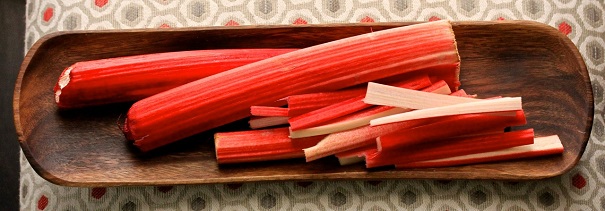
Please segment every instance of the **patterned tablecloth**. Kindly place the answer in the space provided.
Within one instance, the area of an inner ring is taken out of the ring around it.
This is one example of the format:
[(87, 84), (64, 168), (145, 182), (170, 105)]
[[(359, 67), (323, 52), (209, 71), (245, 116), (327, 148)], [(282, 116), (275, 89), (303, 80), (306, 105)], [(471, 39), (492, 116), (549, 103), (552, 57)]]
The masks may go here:
[(242, 184), (150, 187), (114, 187), (74, 188), (54, 185), (37, 176), (22, 154), (21, 159), (20, 202), (23, 210), (214, 210), (218, 209), (235, 210), (264, 209), (323, 210), (327, 209), (374, 210), (416, 209), (423, 210), (605, 210), (605, 163), (604, 108), (603, 91), (605, 87), (605, 13), (603, 1), (575, 0), (458, 0), (454, 1), (436, 0), (267, 0), (151, 0), (145, 1), (121, 0), (46, 0), (28, 2), (26, 11), (26, 50), (42, 36), (55, 31), (173, 27), (240, 25), (299, 24), (412, 21), (421, 21), (445, 19), (454, 20), (509, 20), (518, 19), (539, 21), (556, 28), (574, 42), (582, 54), (589, 70), (595, 98), (595, 111), (593, 131), (587, 149), (580, 162), (573, 170), (561, 176), (545, 180), (524, 182), (480, 181), (444, 181), (422, 180), (360, 181), (271, 182)]

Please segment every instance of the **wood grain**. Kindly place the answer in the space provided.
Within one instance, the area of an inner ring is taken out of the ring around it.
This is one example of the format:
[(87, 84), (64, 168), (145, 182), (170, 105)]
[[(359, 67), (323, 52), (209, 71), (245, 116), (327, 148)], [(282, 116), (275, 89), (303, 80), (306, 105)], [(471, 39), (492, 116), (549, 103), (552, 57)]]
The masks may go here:
[[(21, 145), (34, 169), (43, 177), (56, 184), (71, 186), (156, 185), (169, 184), (191, 184), (286, 180), (356, 179), (495, 179), (518, 180), (546, 178), (562, 174), (574, 166), (584, 151), (592, 125), (593, 109), (592, 91), (586, 67), (577, 49), (569, 39), (553, 28), (540, 23), (523, 21), (500, 21), (496, 22), (455, 22), (454, 26), (462, 61), (461, 80), (465, 91), (483, 96), (522, 96), (529, 124), (521, 128), (534, 127), (537, 135), (559, 134), (567, 151), (561, 155), (534, 159), (446, 168), (402, 170), (385, 169), (367, 170), (361, 165), (340, 167), (335, 158), (327, 158), (311, 163), (305, 163), (303, 159), (236, 165), (218, 166), (215, 161), (211, 131), (191, 137), (148, 154), (140, 154), (126, 142), (117, 125), (119, 119), (127, 110), (130, 104), (123, 104), (65, 111), (56, 109), (52, 89), (62, 69), (77, 61), (159, 52), (201, 49), (236, 48), (301, 48), (350, 36), (413, 23), (386, 23), (378, 24), (241, 27), (228, 27), (115, 31), (57, 33), (44, 37), (34, 45), (25, 58), (16, 86), (14, 102), (15, 121)], [(235, 130), (244, 128), (246, 121), (240, 121), (217, 130)]]

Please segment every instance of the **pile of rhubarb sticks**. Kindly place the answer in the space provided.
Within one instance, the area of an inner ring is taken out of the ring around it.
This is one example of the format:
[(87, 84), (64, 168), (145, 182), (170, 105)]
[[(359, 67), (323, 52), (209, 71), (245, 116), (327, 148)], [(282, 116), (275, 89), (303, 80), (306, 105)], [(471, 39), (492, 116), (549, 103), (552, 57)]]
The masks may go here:
[(480, 99), (459, 89), (460, 60), (452, 27), (448, 21), (436, 21), (373, 32), (300, 49), (243, 49), (205, 50), (144, 55), (75, 63), (62, 73), (54, 90), (57, 106), (63, 109), (128, 101), (136, 101), (128, 111), (123, 129), (126, 138), (143, 151), (149, 151), (201, 132), (250, 116), (250, 130), (237, 132), (220, 132), (215, 135), (216, 156), (219, 164), (261, 161), (306, 157), (307, 162), (334, 155), (344, 164), (365, 161), (368, 168), (394, 165), (401, 168), (446, 166), (538, 156), (561, 153), (563, 148), (557, 135), (535, 138), (532, 129), (505, 132), (506, 128), (526, 124), (520, 97), (496, 97)]

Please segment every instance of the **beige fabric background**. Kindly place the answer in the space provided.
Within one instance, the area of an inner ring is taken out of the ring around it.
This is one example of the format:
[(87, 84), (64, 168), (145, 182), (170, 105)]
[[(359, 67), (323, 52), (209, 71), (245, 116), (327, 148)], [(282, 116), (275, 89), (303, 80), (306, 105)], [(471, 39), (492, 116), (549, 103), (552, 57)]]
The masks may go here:
[(72, 188), (53, 185), (40, 178), (31, 168), (25, 158), (21, 155), (21, 209), (26, 210), (261, 210), (399, 210), (403, 209), (436, 210), (605, 210), (605, 167), (604, 108), (603, 91), (605, 87), (605, 13), (603, 1), (575, 0), (492, 0), (488, 1), (470, 0), (445, 1), (441, 0), (272, 0), (150, 0), (146, 1), (114, 0), (46, 0), (28, 2), (26, 16), (26, 49), (42, 36), (56, 31), (202, 26), (335, 23), (413, 21), (422, 21), (442, 19), (457, 20), (481, 20), (516, 19), (533, 20), (547, 24), (558, 29), (572, 40), (580, 50), (589, 69), (594, 91), (596, 109), (592, 134), (588, 147), (578, 166), (565, 175), (541, 181), (520, 182), (482, 181), (434, 181), (430, 180), (310, 182), (304, 183), (290, 182), (256, 183), (225, 185), (172, 186), (162, 187)]

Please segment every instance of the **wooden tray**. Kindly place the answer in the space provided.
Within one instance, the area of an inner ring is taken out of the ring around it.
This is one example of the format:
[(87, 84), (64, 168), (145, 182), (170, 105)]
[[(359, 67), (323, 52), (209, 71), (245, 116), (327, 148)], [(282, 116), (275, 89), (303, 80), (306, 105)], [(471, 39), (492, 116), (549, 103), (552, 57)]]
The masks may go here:
[[(402, 170), (387, 169), (367, 170), (361, 164), (341, 167), (333, 157), (306, 164), (303, 159), (225, 166), (216, 165), (211, 131), (192, 137), (149, 154), (140, 154), (128, 144), (117, 126), (118, 120), (128, 109), (129, 103), (69, 111), (57, 111), (52, 88), (62, 70), (71, 64), (78, 61), (150, 53), (199, 49), (234, 48), (301, 48), (345, 37), (413, 23), (398, 23), (314, 25), (295, 26), (231, 27), (65, 32), (51, 34), (42, 38), (31, 48), (24, 61), (16, 85), (14, 99), (15, 124), (21, 146), (34, 170), (44, 178), (59, 185), (79, 186), (153, 185), (219, 183), (285, 180), (362, 179), (492, 179), (521, 180), (546, 178), (562, 174), (574, 166), (582, 155), (590, 134), (593, 115), (593, 101), (591, 85), (584, 62), (576, 47), (567, 37), (550, 26), (528, 21), (500, 21), (496, 22), (455, 22), (454, 27), (462, 60), (461, 80), (465, 91), (483, 96), (522, 96), (529, 124), (525, 127), (534, 127), (537, 135), (558, 134), (567, 150), (561, 155), (525, 160), (446, 168)], [(240, 122), (227, 126), (222, 130), (234, 130), (245, 125)]]

